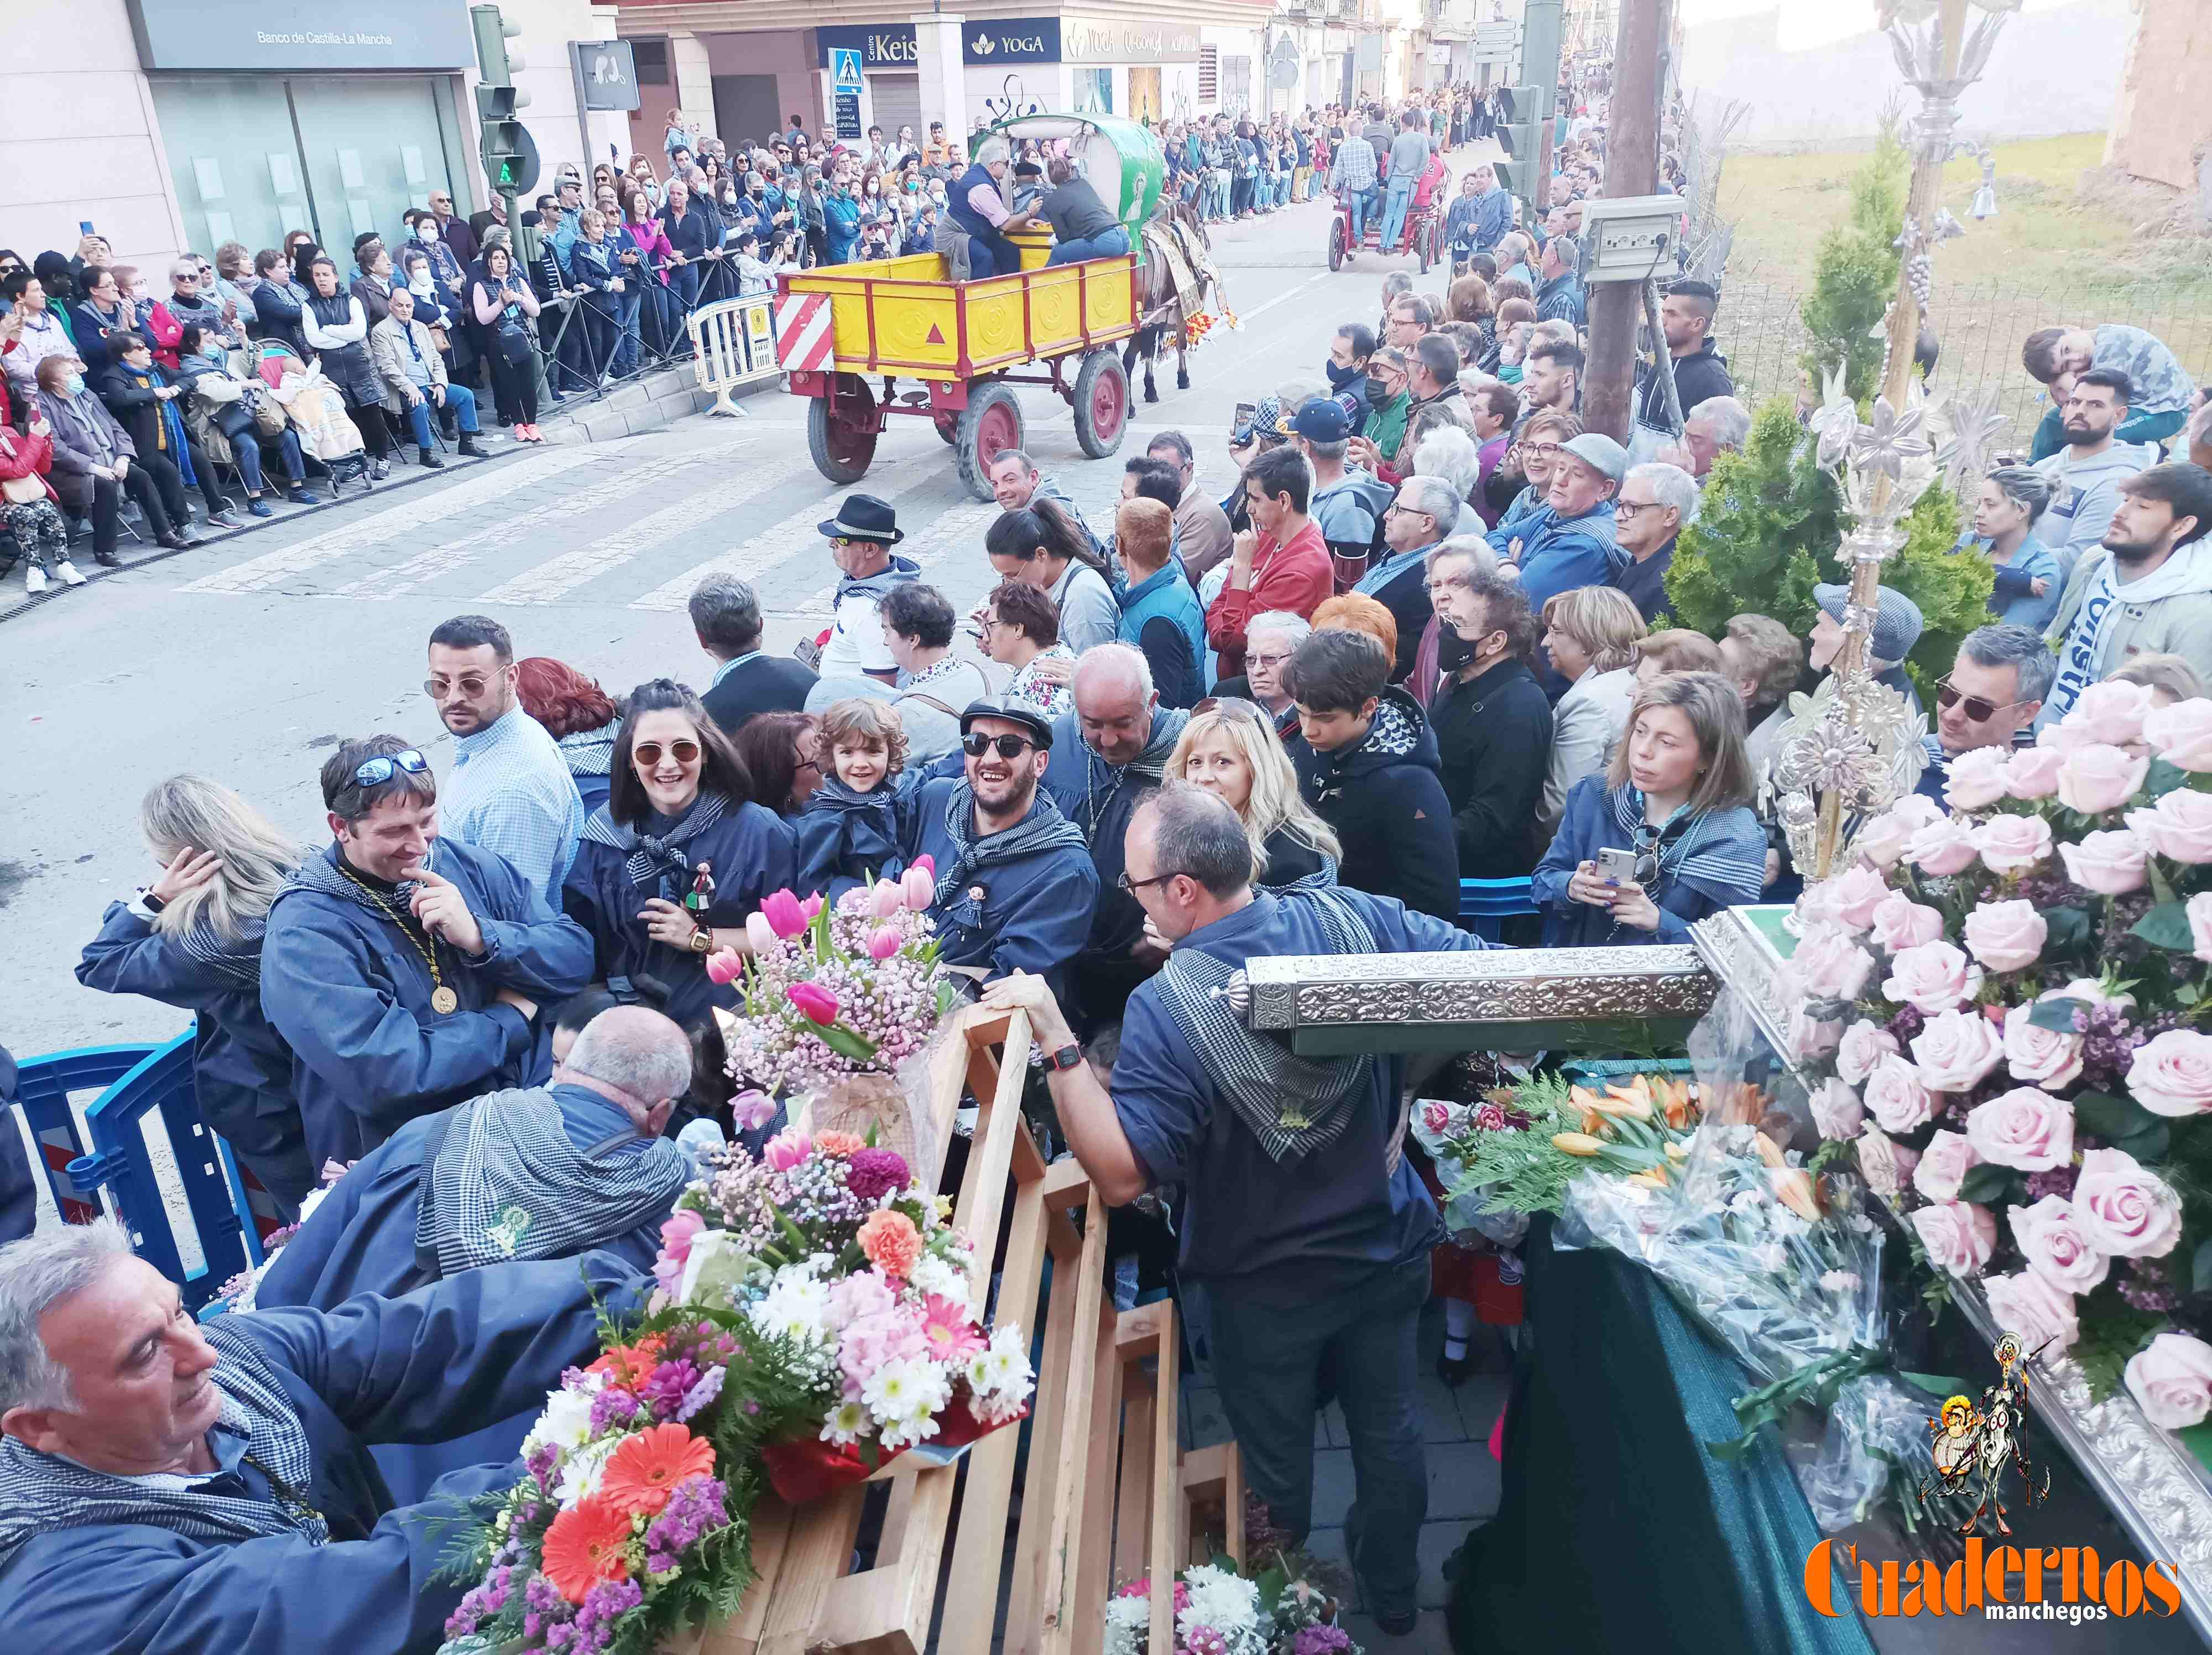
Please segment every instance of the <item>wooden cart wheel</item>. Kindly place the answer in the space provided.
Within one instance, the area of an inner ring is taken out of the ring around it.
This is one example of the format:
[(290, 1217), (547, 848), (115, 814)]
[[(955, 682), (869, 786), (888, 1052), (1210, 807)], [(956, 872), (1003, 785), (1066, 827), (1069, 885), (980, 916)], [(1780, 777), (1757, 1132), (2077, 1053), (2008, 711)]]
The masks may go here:
[(856, 412), (865, 417), (873, 414), (874, 399), (866, 385), (852, 375), (838, 375), (834, 396), (811, 399), (808, 419), (808, 436), (811, 456), (819, 472), (835, 484), (848, 484), (860, 480), (871, 467), (878, 434), (847, 416)]
[(1078, 441), (1086, 455), (1094, 459), (1109, 457), (1118, 448), (1125, 432), (1130, 401), (1127, 375), (1117, 352), (1109, 347), (1091, 351), (1083, 361), (1073, 390), (1073, 417)]
[(1348, 251), (1348, 233), (1346, 218), (1340, 214), (1333, 220), (1328, 247), (1328, 265), (1332, 272), (1340, 271)]
[(954, 447), (957, 466), (962, 482), (975, 499), (987, 502), (994, 497), (988, 474), (990, 463), (1001, 451), (1023, 447), (1024, 424), (1019, 400), (1012, 387), (994, 381), (971, 389), (969, 405), (960, 417)]

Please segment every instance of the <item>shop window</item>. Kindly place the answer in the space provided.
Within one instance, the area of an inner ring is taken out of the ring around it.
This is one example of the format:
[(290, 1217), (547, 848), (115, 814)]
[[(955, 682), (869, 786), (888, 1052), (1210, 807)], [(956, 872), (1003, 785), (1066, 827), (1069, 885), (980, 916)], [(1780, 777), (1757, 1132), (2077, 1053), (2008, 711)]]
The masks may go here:
[(1218, 101), (1218, 48), (1212, 46), (1201, 46), (1198, 67), (1198, 101), (1201, 106), (1216, 105)]
[(654, 38), (631, 39), (636, 79), (639, 87), (672, 85), (669, 43), (665, 37)]
[(1109, 68), (1078, 68), (1073, 71), (1074, 109), (1077, 113), (1109, 113), (1113, 112), (1112, 90), (1113, 70)]
[(1248, 112), (1253, 107), (1252, 91), (1252, 58), (1248, 56), (1229, 56), (1221, 61), (1221, 106), (1234, 112)]

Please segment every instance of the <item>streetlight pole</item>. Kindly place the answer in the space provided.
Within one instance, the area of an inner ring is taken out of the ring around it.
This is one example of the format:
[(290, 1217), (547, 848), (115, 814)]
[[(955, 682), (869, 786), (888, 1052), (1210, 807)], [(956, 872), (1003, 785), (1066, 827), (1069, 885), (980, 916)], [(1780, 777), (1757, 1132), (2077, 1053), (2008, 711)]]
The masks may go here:
[[(1621, 0), (1616, 39), (1607, 138), (1605, 195), (1614, 199), (1651, 195), (1657, 188), (1661, 106), (1664, 93), (1664, 57), (1671, 33), (1673, 0)], [(1644, 294), (1642, 283), (1607, 282), (1595, 287), (1589, 302), (1589, 349), (1584, 399), (1586, 424), (1626, 444), (1631, 435), (1637, 325)], [(1655, 350), (1664, 350), (1664, 340), (1654, 340)]]

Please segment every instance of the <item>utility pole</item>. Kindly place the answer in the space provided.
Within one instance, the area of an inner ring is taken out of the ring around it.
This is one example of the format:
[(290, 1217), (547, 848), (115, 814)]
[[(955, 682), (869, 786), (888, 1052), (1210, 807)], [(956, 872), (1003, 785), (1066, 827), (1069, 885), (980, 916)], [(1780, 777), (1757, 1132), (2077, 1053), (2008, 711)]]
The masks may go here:
[[(1614, 198), (1647, 196), (1657, 192), (1659, 133), (1673, 0), (1620, 0), (1607, 143), (1606, 197)], [(1593, 288), (1589, 303), (1589, 340), (1583, 393), (1585, 425), (1626, 444), (1631, 435), (1638, 320), (1643, 297), (1643, 284), (1613, 281)], [(1662, 338), (1654, 340), (1655, 350), (1666, 350)]]

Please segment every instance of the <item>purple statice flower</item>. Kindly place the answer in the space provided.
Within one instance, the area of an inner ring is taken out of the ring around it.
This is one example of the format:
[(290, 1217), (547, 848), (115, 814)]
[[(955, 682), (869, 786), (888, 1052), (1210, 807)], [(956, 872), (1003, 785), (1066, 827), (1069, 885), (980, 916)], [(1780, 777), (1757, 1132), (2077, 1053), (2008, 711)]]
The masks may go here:
[(578, 1610), (571, 1650), (579, 1655), (603, 1650), (611, 1640), (617, 1620), (642, 1602), (642, 1590), (634, 1580), (625, 1579), (603, 1583), (591, 1589)]
[(660, 1362), (640, 1390), (640, 1399), (657, 1418), (665, 1420), (673, 1417), (677, 1408), (701, 1378), (699, 1367), (689, 1360), (679, 1359)]
[(1915, 1007), (1905, 1006), (1899, 1009), (1887, 1025), (1887, 1031), (1897, 1039), (1901, 1049), (1909, 1047), (1910, 1041), (1922, 1031), (1926, 1019)]
[(1302, 1628), (1293, 1639), (1292, 1655), (1331, 1655), (1350, 1649), (1352, 1640), (1345, 1630), (1332, 1624), (1320, 1624)]
[[(657, 1573), (674, 1567), (674, 1560), (712, 1531), (726, 1525), (726, 1485), (718, 1479), (697, 1476), (678, 1483), (670, 1491), (667, 1505), (648, 1527), (644, 1536), (651, 1568)], [(668, 1560), (665, 1563), (651, 1561), (655, 1557)]]
[(678, 1421), (688, 1421), (718, 1398), (726, 1378), (727, 1368), (718, 1366), (709, 1368), (682, 1397), (673, 1416)]
[(2117, 1286), (2120, 1295), (2135, 1308), (2148, 1313), (2162, 1313), (2177, 1308), (2181, 1297), (2175, 1290), (2165, 1266), (2158, 1260), (2148, 1258), (2131, 1258), (2125, 1261), (2126, 1274)]
[(2032, 1203), (2050, 1195), (2070, 1199), (2078, 1175), (2078, 1169), (2069, 1165), (2029, 1174), (2027, 1180), (2027, 1200)]
[(526, 1469), (543, 1489), (550, 1492), (553, 1485), (554, 1475), (559, 1456), (558, 1448), (546, 1444), (533, 1451), (525, 1461)]
[(863, 1201), (872, 1202), (887, 1195), (903, 1189), (911, 1182), (911, 1172), (905, 1159), (894, 1151), (880, 1148), (863, 1148), (854, 1153), (848, 1161), (846, 1182), (848, 1190)]
[(633, 1419), (640, 1409), (637, 1398), (627, 1390), (610, 1386), (593, 1398), (590, 1417), (590, 1432), (595, 1436), (606, 1430), (611, 1424)]
[(524, 1599), (526, 1610), (523, 1630), (526, 1641), (543, 1640), (550, 1648), (566, 1640), (574, 1610), (556, 1588), (542, 1574), (533, 1574), (524, 1588)]

